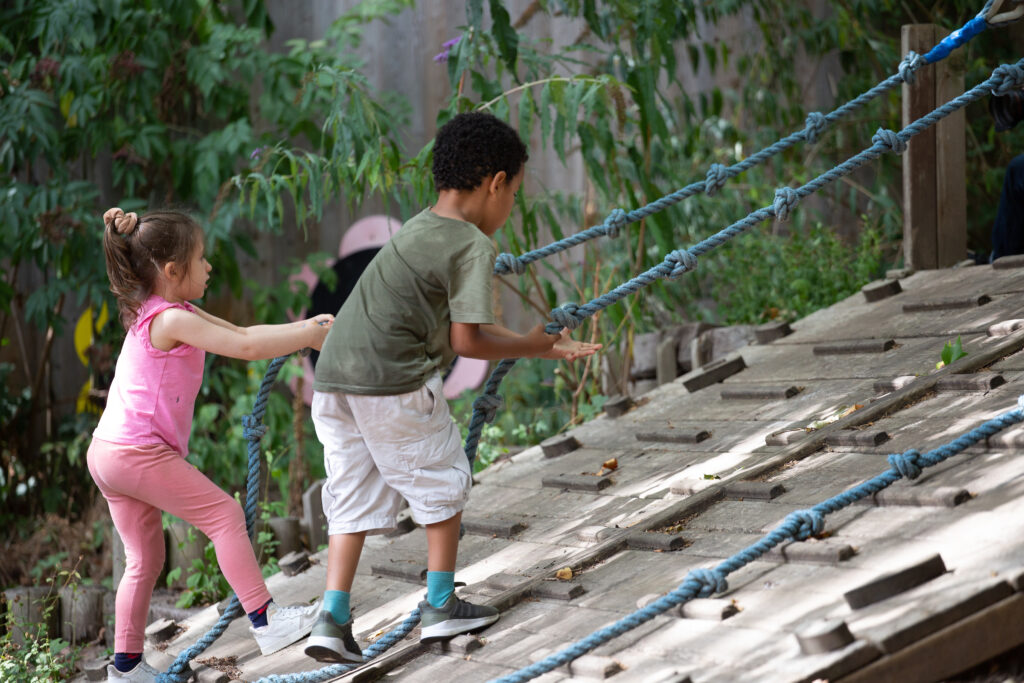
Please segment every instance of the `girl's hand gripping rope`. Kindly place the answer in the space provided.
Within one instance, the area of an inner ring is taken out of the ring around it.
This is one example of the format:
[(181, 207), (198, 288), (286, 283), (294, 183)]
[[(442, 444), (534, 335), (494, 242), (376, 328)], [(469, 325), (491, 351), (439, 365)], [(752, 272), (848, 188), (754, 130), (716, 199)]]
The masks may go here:
[(315, 340), (309, 347), (305, 347), (299, 352), (301, 357), (308, 357), (312, 350), (320, 350), (328, 332), (334, 321), (334, 316), (327, 314), (320, 314), (305, 321), (304, 325), (310, 323), (316, 323), (319, 327)]

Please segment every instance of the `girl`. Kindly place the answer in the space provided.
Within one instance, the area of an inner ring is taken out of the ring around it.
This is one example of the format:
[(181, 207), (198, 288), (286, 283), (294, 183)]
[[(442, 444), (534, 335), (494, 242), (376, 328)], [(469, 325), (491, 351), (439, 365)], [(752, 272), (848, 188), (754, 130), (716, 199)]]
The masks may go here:
[(88, 452), (88, 469), (108, 503), (112, 518), (125, 546), (126, 568), (115, 598), (115, 660), (107, 667), (108, 681), (154, 682), (158, 672), (142, 661), (144, 633), (152, 591), (165, 559), (161, 509), (188, 522), (206, 534), (214, 544), (220, 567), (252, 621), (251, 630), (264, 656), (305, 637), (314, 624), (319, 604), (279, 607), (272, 602), (247, 535), (242, 506), (185, 460), (195, 399), (201, 385), (206, 352), (247, 360), (271, 358), (309, 347), (319, 350), (334, 317), (325, 315), (294, 323), (241, 328), (211, 315), (188, 302), (203, 297), (211, 268), (204, 256), (204, 232), (190, 216), (172, 211), (156, 211), (141, 217), (114, 207), (104, 214), (104, 247), (108, 275), (127, 334), (117, 364), (108, 400)]

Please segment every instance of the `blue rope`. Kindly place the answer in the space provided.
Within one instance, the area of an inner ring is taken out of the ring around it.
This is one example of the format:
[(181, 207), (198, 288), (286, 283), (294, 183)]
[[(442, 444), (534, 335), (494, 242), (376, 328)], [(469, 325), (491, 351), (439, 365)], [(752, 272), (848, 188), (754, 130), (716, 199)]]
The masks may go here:
[[(546, 327), (548, 334), (556, 334), (564, 328), (575, 329), (588, 317), (661, 279), (674, 279), (697, 267), (697, 258), (768, 219), (785, 220), (803, 198), (888, 152), (901, 153), (906, 150), (908, 140), (969, 103), (992, 94), (1003, 95), (1024, 86), (1024, 58), (1014, 64), (1004, 64), (997, 67), (990, 78), (910, 124), (897, 133), (890, 130), (879, 129), (873, 137), (871, 146), (798, 188), (777, 188), (773, 205), (762, 208), (688, 249), (671, 251), (662, 262), (610, 291), (582, 305), (569, 303), (551, 311), (551, 320)], [(482, 396), (475, 401), (465, 451), (472, 467), (483, 424), (494, 414), (490, 407), (496, 403), (493, 399), (483, 400)], [(517, 359), (506, 359), (501, 361), (486, 384), (483, 394), (494, 395), (502, 378), (510, 371)]]
[(728, 590), (726, 576), (760, 557), (787, 539), (805, 540), (824, 531), (824, 517), (853, 503), (876, 493), (902, 478), (915, 479), (923, 469), (937, 464), (1008, 427), (1024, 420), (1024, 394), (1018, 400), (1018, 407), (986, 422), (950, 442), (923, 455), (914, 450), (888, 456), (890, 469), (807, 510), (799, 510), (789, 514), (781, 524), (758, 541), (725, 560), (712, 569), (700, 568), (692, 570), (678, 587), (655, 601), (606, 627), (600, 629), (553, 655), (504, 677), (495, 680), (491, 683), (522, 683), (569, 662), (678, 605), (699, 597), (707, 597)]
[(984, 15), (980, 14), (945, 38), (924, 56), (924, 62), (933, 63), (947, 57), (953, 50), (958, 48), (989, 27)]
[(528, 264), (601, 236), (617, 237), (623, 227), (659, 212), (689, 197), (703, 193), (713, 197), (730, 180), (800, 142), (814, 143), (829, 127), (890, 90), (905, 83), (914, 83), (915, 72), (923, 66), (944, 59), (955, 49), (965, 44), (988, 27), (985, 17), (994, 0), (989, 0), (978, 15), (922, 56), (910, 50), (899, 65), (896, 73), (830, 113), (810, 112), (807, 117), (804, 128), (781, 139), (741, 161), (728, 167), (715, 163), (710, 166), (703, 181), (697, 181), (634, 210), (628, 211), (618, 208), (611, 211), (602, 223), (516, 257), (509, 253), (498, 254), (494, 271), (496, 275), (523, 274)]
[[(278, 374), (288, 357), (282, 356), (273, 359), (269, 365), (259, 388), (252, 413), (243, 417), (243, 436), (248, 440), (248, 465), (245, 512), (247, 532), (250, 539), (254, 539), (257, 508), (260, 465), (260, 441), (268, 429), (262, 422), (266, 410), (268, 397)], [(182, 683), (193, 675), (188, 663), (211, 645), (226, 629), (231, 621), (244, 614), (237, 595), (232, 595), (229, 605), (213, 627), (194, 644), (179, 654), (167, 671), (158, 675), (156, 683)], [(261, 683), (315, 683), (332, 679), (358, 666), (354, 664), (336, 664), (314, 671), (283, 675), (274, 675), (260, 679)], [(397, 627), (383, 636), (364, 651), (364, 663), (381, 654), (405, 637), (421, 621), (418, 607)]]

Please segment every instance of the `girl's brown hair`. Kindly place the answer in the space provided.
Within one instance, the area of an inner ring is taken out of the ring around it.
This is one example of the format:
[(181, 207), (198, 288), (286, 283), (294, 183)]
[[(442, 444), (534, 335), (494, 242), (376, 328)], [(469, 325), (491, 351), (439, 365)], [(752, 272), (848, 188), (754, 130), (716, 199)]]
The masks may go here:
[(192, 217), (177, 211), (156, 211), (147, 213), (140, 218), (134, 213), (125, 213), (119, 208), (113, 208), (104, 213), (104, 249), (110, 288), (118, 300), (120, 320), (127, 331), (135, 321), (139, 308), (152, 293), (161, 269), (169, 262), (175, 263), (182, 269), (183, 277), (187, 277), (192, 256), (196, 247), (203, 239), (202, 228)]

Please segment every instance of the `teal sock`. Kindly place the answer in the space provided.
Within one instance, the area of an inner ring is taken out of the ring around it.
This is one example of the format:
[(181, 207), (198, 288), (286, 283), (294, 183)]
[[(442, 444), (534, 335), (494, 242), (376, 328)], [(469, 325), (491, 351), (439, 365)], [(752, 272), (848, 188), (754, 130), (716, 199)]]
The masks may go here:
[(427, 571), (427, 600), (432, 607), (439, 608), (445, 604), (449, 598), (454, 592), (454, 572)]
[(324, 604), (323, 609), (330, 613), (335, 622), (340, 625), (346, 623), (350, 618), (350, 593), (346, 591), (334, 590), (326, 590), (324, 593)]

